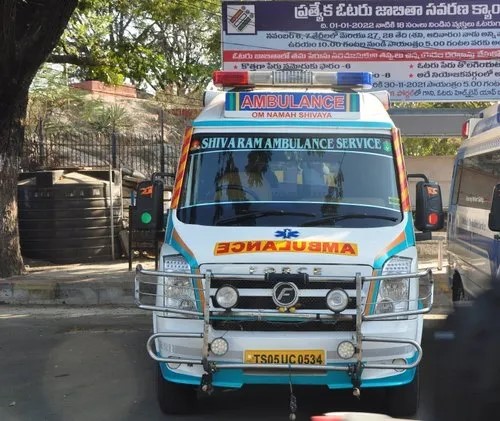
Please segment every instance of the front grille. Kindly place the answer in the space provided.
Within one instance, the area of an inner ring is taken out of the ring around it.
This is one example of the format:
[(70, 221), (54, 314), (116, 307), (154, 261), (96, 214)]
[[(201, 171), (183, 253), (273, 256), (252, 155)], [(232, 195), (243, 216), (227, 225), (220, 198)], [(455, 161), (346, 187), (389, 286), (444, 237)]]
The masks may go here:
[[(263, 310), (276, 309), (276, 305), (271, 297), (259, 296), (260, 297), (250, 296), (240, 296), (236, 309), (256, 309)], [(327, 309), (326, 302), (326, 296), (320, 297), (301, 297), (294, 307), (301, 310), (323, 310)], [(354, 310), (356, 309), (356, 298), (350, 298), (347, 309)], [(213, 308), (222, 309), (216, 302), (215, 298), (212, 296), (212, 304)]]
[[(355, 331), (355, 322), (352, 316), (356, 309), (356, 285), (355, 280), (329, 278), (311, 281), (308, 276), (304, 276), (276, 274), (275, 276), (266, 276), (266, 279), (230, 279), (215, 278), (211, 280), (210, 306), (212, 311), (211, 324), (215, 329), (226, 330), (255, 331)], [(258, 322), (251, 313), (262, 311), (275, 311), (279, 310), (273, 300), (272, 295), (273, 287), (279, 282), (286, 282), (295, 284), (299, 292), (298, 301), (293, 306), (295, 310), (316, 314), (316, 318), (305, 318), (299, 321), (301, 313), (297, 313), (297, 318), (292, 321), (281, 319), (266, 318), (265, 313)], [(215, 296), (217, 289), (225, 285), (230, 285), (238, 290), (239, 298), (234, 312), (221, 313), (222, 308), (216, 303)], [(326, 297), (328, 291), (336, 288), (342, 288), (349, 294), (350, 298), (345, 312), (335, 315), (327, 308)], [(319, 319), (326, 315), (333, 318)], [(247, 315), (243, 315), (246, 311)]]
[(282, 322), (257, 321), (219, 320), (211, 320), (211, 325), (215, 330), (236, 331), (263, 331), (298, 332), (313, 331), (317, 332), (356, 331), (356, 324), (355, 317), (334, 321), (314, 321), (296, 322), (292, 321)]
[[(261, 280), (252, 280), (236, 279), (232, 280), (215, 278), (211, 280), (211, 288), (218, 288), (225, 285), (231, 285), (238, 289), (267, 289), (271, 288), (273, 284), (263, 279)], [(355, 281), (347, 281), (331, 279), (318, 281), (308, 281), (303, 288), (312, 290), (323, 289), (341, 288), (347, 290), (356, 288)], [(301, 285), (297, 286), (302, 289)]]

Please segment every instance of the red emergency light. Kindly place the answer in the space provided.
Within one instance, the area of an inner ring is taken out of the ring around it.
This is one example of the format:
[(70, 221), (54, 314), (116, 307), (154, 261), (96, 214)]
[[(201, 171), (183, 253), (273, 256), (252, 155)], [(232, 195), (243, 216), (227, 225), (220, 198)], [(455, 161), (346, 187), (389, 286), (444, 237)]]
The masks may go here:
[(470, 123), (469, 121), (465, 121), (462, 126), (462, 130), (461, 132), (462, 138), (467, 138), (469, 135), (469, 131)]
[(213, 74), (213, 83), (217, 86), (228, 87), (247, 86), (251, 86), (249, 74), (247, 71), (215, 71)]

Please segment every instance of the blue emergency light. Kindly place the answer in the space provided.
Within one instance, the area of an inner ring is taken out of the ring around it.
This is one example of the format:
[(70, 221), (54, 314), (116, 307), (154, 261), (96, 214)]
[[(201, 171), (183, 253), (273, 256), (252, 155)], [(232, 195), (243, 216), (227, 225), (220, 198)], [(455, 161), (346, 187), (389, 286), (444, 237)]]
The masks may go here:
[(312, 72), (313, 81), (312, 85), (317, 85), (337, 87), (354, 88), (359, 88), (368, 89), (372, 88), (372, 81), (373, 77), (371, 72), (316, 72)]
[(371, 72), (337, 72), (337, 86), (358, 86), (371, 88), (373, 84), (373, 78)]

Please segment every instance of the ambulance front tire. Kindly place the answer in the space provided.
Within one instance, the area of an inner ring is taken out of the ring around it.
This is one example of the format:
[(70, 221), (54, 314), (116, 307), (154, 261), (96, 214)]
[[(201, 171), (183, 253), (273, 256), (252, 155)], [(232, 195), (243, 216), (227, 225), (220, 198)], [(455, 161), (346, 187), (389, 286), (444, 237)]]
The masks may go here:
[(164, 378), (161, 371), (160, 364), (157, 364), (157, 389), (156, 387), (158, 401), (161, 411), (165, 414), (175, 414), (179, 415), (193, 412), (196, 406), (197, 398), (197, 392), (195, 387), (187, 385), (174, 383), (166, 380)]
[(419, 369), (417, 366), (413, 380), (407, 384), (402, 386), (387, 388), (386, 391), (386, 402), (388, 415), (395, 417), (409, 417), (415, 415), (418, 409), (420, 395), (419, 374)]

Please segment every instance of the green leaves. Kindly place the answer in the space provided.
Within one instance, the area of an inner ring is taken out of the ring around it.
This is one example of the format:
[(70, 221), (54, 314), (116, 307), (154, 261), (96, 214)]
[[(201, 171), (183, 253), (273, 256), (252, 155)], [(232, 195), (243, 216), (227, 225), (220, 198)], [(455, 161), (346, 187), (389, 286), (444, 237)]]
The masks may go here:
[(212, 70), (220, 67), (220, 40), (219, 36), (220, 14), (220, 4), (211, 0), (140, 0), (133, 2), (121, 0), (111, 2), (103, 0), (86, 0), (80, 3), (79, 8), (74, 14), (60, 42), (49, 61), (72, 64), (68, 70), (70, 76), (83, 80), (99, 80), (104, 82), (117, 84), (127, 79), (140, 88), (151, 88), (155, 90), (166, 90), (182, 96), (198, 92), (210, 80)]
[(436, 156), (455, 155), (461, 143), (462, 139), (460, 138), (407, 138), (403, 140), (405, 155), (410, 156)]

